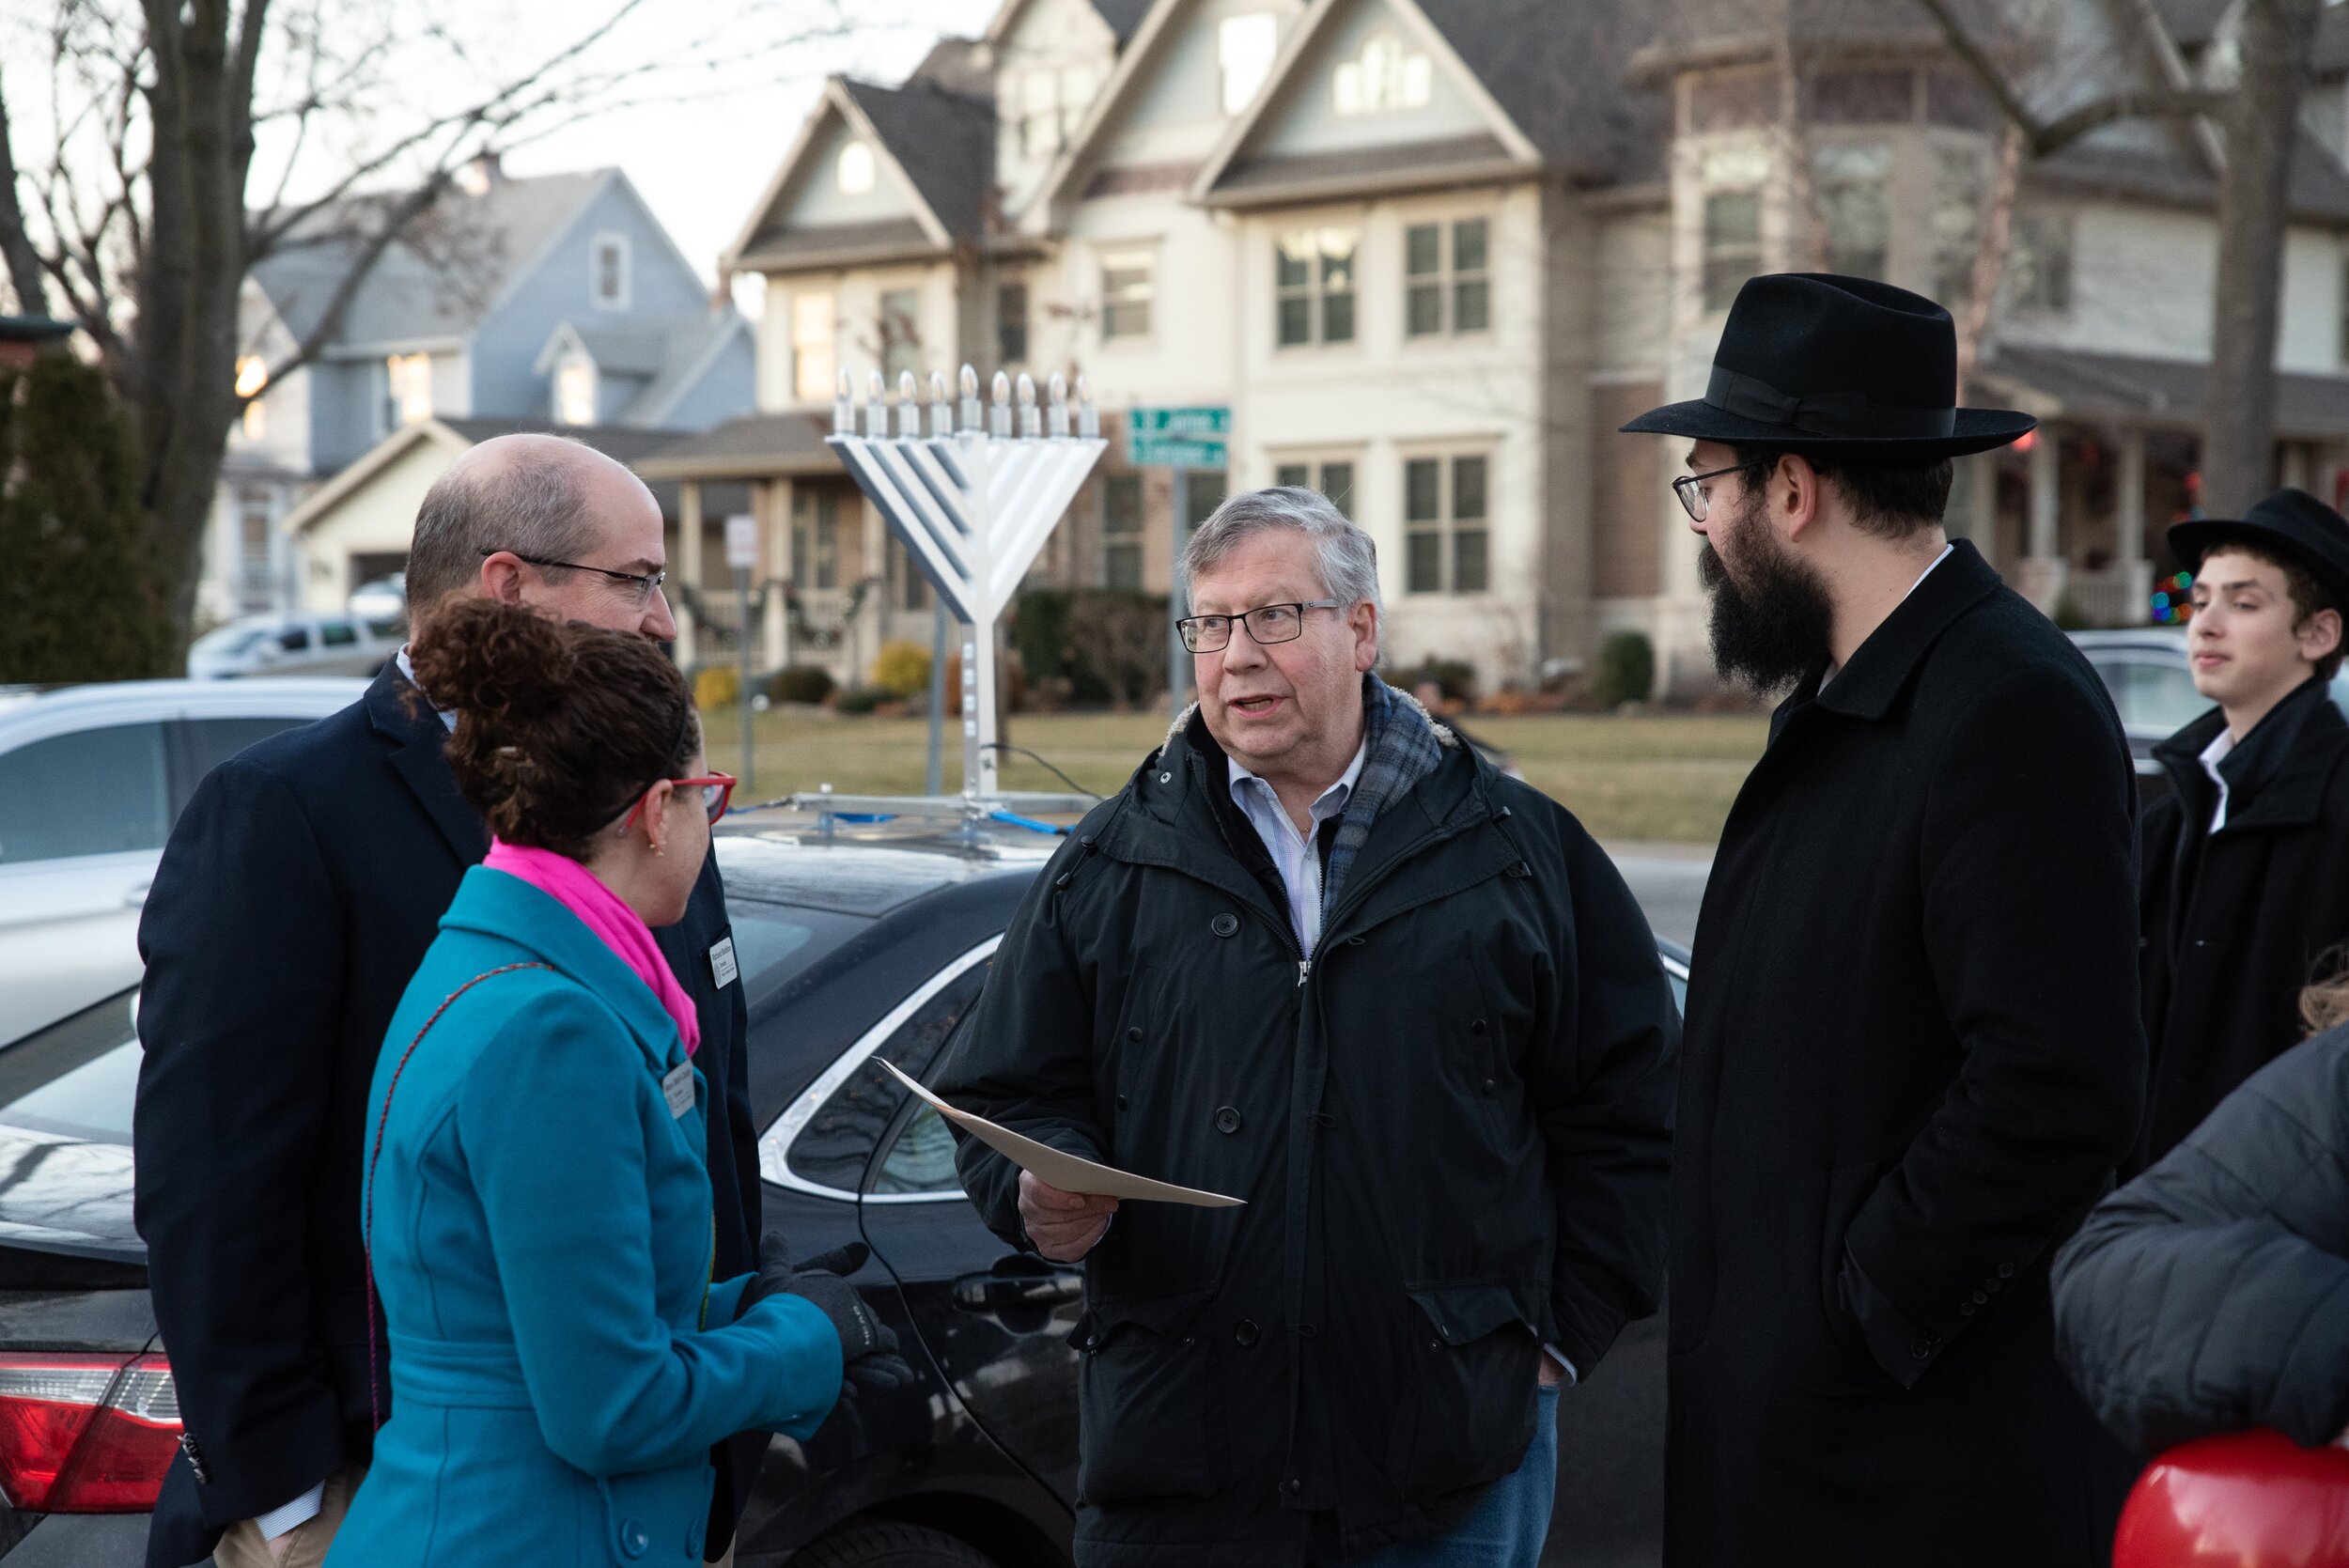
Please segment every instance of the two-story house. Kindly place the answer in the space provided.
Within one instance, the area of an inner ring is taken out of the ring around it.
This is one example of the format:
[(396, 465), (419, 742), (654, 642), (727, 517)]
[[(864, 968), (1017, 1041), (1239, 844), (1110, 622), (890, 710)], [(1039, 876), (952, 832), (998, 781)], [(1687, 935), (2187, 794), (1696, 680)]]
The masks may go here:
[(333, 337), (315, 360), (271, 384), (266, 375), (318, 327), (350, 272), (362, 225), (341, 210), (322, 213), (253, 271), (244, 287), (245, 344), (239, 366), (241, 391), (257, 392), (228, 445), (200, 593), (199, 616), (217, 621), (243, 613), (335, 605), (360, 583), (399, 569), (405, 538), (343, 551), (323, 535), (286, 527), (310, 492), (399, 432), (431, 420), (540, 422), (566, 427), (688, 432), (717, 425), (753, 407), (756, 349), (749, 322), (711, 291), (618, 169), (511, 179), (485, 160), (388, 248), (351, 296)]
[[(1667, 484), (1684, 454), (1661, 440), (1615, 435), (1623, 417), (1701, 388), (1728, 303), (1755, 272), (1817, 267), (1886, 278), (1968, 310), (1985, 224), (2005, 220), (1973, 396), (2027, 406), (2048, 422), (2034, 441), (1963, 463), (1951, 520), (2043, 607), (2108, 623), (2147, 619), (2167, 521), (2194, 504), (2201, 385), (2209, 352), (2217, 164), (2207, 127), (2123, 120), (2019, 171), (2010, 201), (1997, 197), (2003, 123), (1914, 0), (1603, 0), (1568, 8), (1523, 0), (1007, 0), (982, 39), (946, 43), (900, 87), (832, 82), (726, 261), (766, 278), (757, 414), (671, 447), (649, 464), (671, 478), (752, 480), (770, 576), (837, 596), (822, 656), (850, 677), (883, 635), (927, 635), (919, 587), (821, 446), (836, 372), (1018, 368), (1088, 374), (1112, 430), (1127, 406), (1228, 405), (1233, 471), (1192, 484), (1193, 523), (1229, 487), (1303, 482), (1330, 493), (1379, 541), (1392, 661), (1466, 658), (1494, 685), (1571, 670), (1616, 629), (1653, 637), (1671, 691), (1710, 687), (1694, 549)], [(2349, 31), (2330, 17), (2294, 187), (2286, 261), (2278, 474), (2337, 495), (2349, 454), (2349, 121), (2342, 109)], [(2232, 16), (2224, 0), (2058, 0), (1988, 42), (2046, 117), (2117, 86), (2224, 80)], [(1166, 589), (1177, 534), (1166, 477), (1111, 456), (1037, 568), (1050, 581)], [(770, 661), (800, 648), (780, 618), (768, 629)], [(680, 553), (705, 564), (715, 551), (690, 529)]]

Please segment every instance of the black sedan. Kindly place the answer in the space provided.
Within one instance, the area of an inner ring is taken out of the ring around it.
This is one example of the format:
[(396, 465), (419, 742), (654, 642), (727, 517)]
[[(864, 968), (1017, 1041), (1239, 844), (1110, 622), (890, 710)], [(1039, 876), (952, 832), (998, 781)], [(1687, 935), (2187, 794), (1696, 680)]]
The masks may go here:
[[(731, 820), (718, 837), (751, 1018), (750, 1067), (767, 1217), (804, 1256), (861, 1236), (875, 1253), (856, 1282), (904, 1340), (921, 1378), (914, 1388), (844, 1406), (806, 1443), (775, 1437), (741, 1529), (740, 1562), (971, 1568), (1068, 1562), (1076, 1473), (1076, 1357), (1066, 1343), (1080, 1310), (1081, 1275), (1006, 1248), (981, 1225), (957, 1185), (946, 1126), (870, 1064), (883, 1058), (922, 1078), (934, 1070), (978, 994), (1009, 914), (1055, 840), (1014, 827), (956, 830), (910, 820), (849, 829), (813, 818), (750, 814)], [(134, 992), (125, 992), (0, 1051), (0, 1554), (13, 1567), (129, 1568), (142, 1560), (147, 1514), (179, 1432), (176, 1394), (145, 1289), (144, 1250), (132, 1228), (130, 1117), (138, 1062)], [(1686, 955), (1665, 947), (1677, 986)]]

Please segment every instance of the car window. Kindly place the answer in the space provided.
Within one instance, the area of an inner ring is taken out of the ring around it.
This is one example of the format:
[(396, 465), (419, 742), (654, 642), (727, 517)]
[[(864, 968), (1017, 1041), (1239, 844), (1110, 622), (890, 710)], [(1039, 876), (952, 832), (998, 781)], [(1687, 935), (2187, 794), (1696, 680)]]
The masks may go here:
[(278, 635), (279, 645), (284, 650), (289, 652), (305, 650), (309, 645), (309, 632), (307, 628), (296, 626), (283, 629)]
[(2211, 702), (2195, 689), (2190, 672), (2182, 662), (2140, 658), (2114, 658), (2097, 663), (2126, 729), (2171, 733), (2209, 709)]
[(161, 848), (169, 828), (163, 724), (151, 722), (86, 730), (38, 740), (0, 755), (0, 865), (69, 857)]
[(299, 717), (226, 717), (177, 721), (171, 727), (173, 809), (175, 818), (202, 779), (218, 765), (258, 741), (310, 722)]
[(396, 640), (405, 636), (406, 623), (404, 616), (396, 616), (369, 620), (366, 624), (367, 630), (371, 637), (381, 640)]
[(767, 1001), (810, 967), (873, 923), (867, 920), (831, 912), (738, 898), (728, 901), (736, 959), (745, 988), (745, 1003), (755, 1012), (763, 1009)]
[(327, 621), (320, 625), (321, 641), (323, 645), (331, 647), (355, 645), (357, 639), (356, 629), (348, 621)]
[(877, 1171), (869, 1190), (875, 1194), (916, 1194), (962, 1191), (955, 1165), (956, 1144), (944, 1117), (926, 1103), (902, 1128)]
[[(788, 1136), (784, 1163), (794, 1184), (839, 1194), (853, 1193), (862, 1184), (878, 1141), (904, 1104), (905, 1091), (872, 1063), (874, 1058), (885, 1059), (917, 1077), (927, 1071), (941, 1047), (979, 994), (991, 963), (991, 943), (986, 958), (962, 960), (924, 986), (848, 1052), (807, 1093), (817, 1102), (811, 1110), (796, 1104), (777, 1126)], [(802, 1123), (794, 1129), (788, 1126), (796, 1111)]]
[(128, 1145), (132, 1141), (132, 1117), (141, 1054), (135, 1032), (136, 990), (116, 996), (37, 1032), (0, 1051), (0, 1125), (88, 1141)]

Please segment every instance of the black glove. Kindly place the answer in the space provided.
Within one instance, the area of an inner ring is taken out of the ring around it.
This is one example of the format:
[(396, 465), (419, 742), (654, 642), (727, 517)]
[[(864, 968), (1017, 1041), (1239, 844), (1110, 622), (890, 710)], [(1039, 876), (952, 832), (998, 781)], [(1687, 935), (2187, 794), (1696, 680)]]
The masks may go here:
[(856, 1289), (842, 1276), (859, 1271), (869, 1257), (869, 1249), (863, 1242), (852, 1242), (793, 1266), (784, 1234), (770, 1230), (762, 1236), (758, 1275), (744, 1288), (740, 1309), (746, 1311), (757, 1300), (778, 1293), (801, 1296), (823, 1312), (841, 1339), (845, 1367), (844, 1397), (853, 1397), (862, 1391), (886, 1391), (910, 1385), (915, 1377), (910, 1365), (902, 1358), (896, 1335), (875, 1316)]

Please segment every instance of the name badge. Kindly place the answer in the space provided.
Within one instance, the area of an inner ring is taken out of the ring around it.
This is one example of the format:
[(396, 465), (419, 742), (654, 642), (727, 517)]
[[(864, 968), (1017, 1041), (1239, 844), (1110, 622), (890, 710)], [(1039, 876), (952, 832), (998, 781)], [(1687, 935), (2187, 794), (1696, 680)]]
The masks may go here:
[(709, 951), (709, 959), (715, 986), (721, 989), (733, 983), (738, 978), (739, 969), (732, 939), (728, 936), (720, 939)]
[(662, 1078), (662, 1090), (673, 1118), (681, 1119), (695, 1104), (695, 1088), (692, 1063), (681, 1063)]

